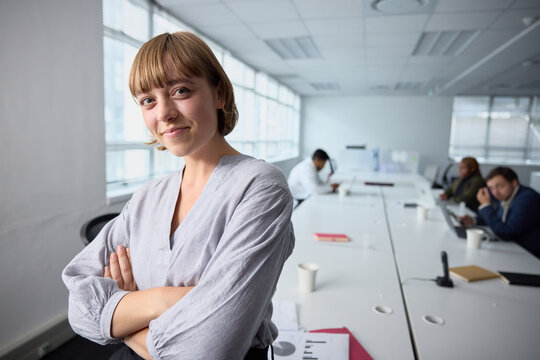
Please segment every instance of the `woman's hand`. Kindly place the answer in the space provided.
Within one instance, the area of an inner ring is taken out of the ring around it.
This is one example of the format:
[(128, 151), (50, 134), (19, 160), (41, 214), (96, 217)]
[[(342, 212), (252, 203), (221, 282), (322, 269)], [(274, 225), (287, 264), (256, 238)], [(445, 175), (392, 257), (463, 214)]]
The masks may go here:
[(445, 194), (443, 193), (439, 195), (440, 199), (443, 200), (448, 200), (448, 196)]
[(116, 253), (111, 253), (109, 263), (110, 265), (105, 267), (104, 272), (104, 277), (115, 280), (119, 288), (125, 291), (138, 291), (137, 285), (133, 276), (132, 267), (129, 249), (119, 245)]

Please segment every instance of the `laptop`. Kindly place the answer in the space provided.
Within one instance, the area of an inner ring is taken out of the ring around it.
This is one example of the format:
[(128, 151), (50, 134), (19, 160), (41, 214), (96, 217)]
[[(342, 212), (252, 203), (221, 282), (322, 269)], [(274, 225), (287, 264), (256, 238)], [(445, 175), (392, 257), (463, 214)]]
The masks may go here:
[(466, 239), (466, 231), (467, 227), (460, 225), (460, 218), (445, 205), (447, 204), (441, 203), (440, 206), (445, 219), (449, 227), (454, 230), (454, 231), (459, 238)]
[(445, 203), (440, 203), (440, 206), (445, 219), (449, 227), (454, 230), (454, 231), (459, 238), (466, 239), (466, 228), (476, 228), (484, 230), (487, 234), (491, 241), (498, 241), (499, 239), (489, 226), (481, 226), (477, 225), (469, 227), (467, 227), (460, 225), (460, 220), (458, 216), (451, 210), (447, 207)]

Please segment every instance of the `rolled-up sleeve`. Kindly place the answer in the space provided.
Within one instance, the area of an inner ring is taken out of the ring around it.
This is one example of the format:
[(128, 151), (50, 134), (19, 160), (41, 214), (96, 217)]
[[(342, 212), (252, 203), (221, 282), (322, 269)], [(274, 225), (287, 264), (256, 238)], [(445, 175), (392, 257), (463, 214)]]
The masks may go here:
[(108, 264), (109, 255), (119, 245), (128, 246), (128, 238), (126, 220), (126, 206), (120, 215), (106, 224), (96, 238), (67, 265), (62, 274), (62, 278), (69, 292), (69, 301), (68, 318), (71, 326), (76, 333), (90, 340), (100, 344), (114, 343), (120, 340), (112, 337), (110, 332), (112, 317), (117, 304), (127, 292), (119, 289), (115, 281), (103, 277), (104, 266)]
[(196, 287), (181, 300), (158, 318), (150, 323), (147, 339), (147, 348), (153, 359), (242, 359), (256, 338), (271, 340), (262, 345), (268, 345), (277, 334), (274, 326), (261, 327), (269, 310), (278, 279), (285, 261), (291, 253), (294, 246), (294, 235), (290, 218), (292, 210), (292, 197), (288, 189), (280, 185), (260, 184), (248, 190), (241, 202), (237, 205), (225, 228), (215, 252)]

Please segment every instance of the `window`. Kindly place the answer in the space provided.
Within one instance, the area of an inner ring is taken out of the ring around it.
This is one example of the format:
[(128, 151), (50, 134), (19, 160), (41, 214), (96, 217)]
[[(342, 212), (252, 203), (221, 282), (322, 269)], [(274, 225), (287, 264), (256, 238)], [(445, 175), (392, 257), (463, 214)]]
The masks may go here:
[(540, 110), (539, 97), (525, 96), (518, 97), (500, 96), (464, 96), (454, 98), (449, 156), (457, 160), (466, 156), (474, 156), (480, 161), (487, 162), (521, 164), (540, 164)]
[[(106, 171), (107, 197), (114, 197), (130, 193), (137, 187), (149, 180), (179, 169), (183, 166), (183, 159), (172, 156), (166, 151), (157, 151), (154, 146), (145, 145), (151, 138), (143, 122), (140, 110), (131, 96), (128, 86), (128, 77), (132, 62), (140, 46), (151, 37), (164, 32), (187, 31), (194, 31), (168, 13), (153, 5), (153, 0), (103, 0), (105, 110), (106, 152)], [(256, 70), (235, 58), (217, 44), (203, 37), (225, 69), (233, 84), (237, 106), (240, 115), (238, 123), (232, 133), (227, 136), (227, 140), (241, 152), (270, 161), (274, 161), (298, 156), (299, 146), (300, 97), (292, 91), (265, 74)]]

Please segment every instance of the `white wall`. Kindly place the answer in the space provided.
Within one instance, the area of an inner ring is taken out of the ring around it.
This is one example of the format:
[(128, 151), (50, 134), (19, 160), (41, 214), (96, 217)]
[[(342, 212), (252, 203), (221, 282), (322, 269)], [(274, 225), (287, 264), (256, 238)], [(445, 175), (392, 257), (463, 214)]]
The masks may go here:
[(0, 4), (0, 67), (2, 74), (0, 85), (0, 116), (3, 129), (0, 133), (1, 172), (0, 181), (0, 319), (0, 355), (8, 348), (52, 320), (61, 318), (67, 309), (67, 292), (60, 278), (61, 270), (75, 254), (83, 248), (78, 234), (82, 223), (98, 213), (108, 210), (105, 203), (104, 117), (101, 1), (71, 0), (2, 0)]
[(444, 168), (448, 161), (449, 136), (451, 123), (452, 97), (402, 96), (361, 96), (339, 97), (318, 96), (303, 98), (303, 155), (308, 156), (317, 148), (325, 149), (332, 157), (338, 157), (339, 152), (347, 145), (366, 145), (370, 149), (378, 146), (382, 149), (409, 150), (416, 150), (420, 152), (420, 161), (419, 168), (421, 172), (426, 164), (437, 164)]
[[(338, 157), (340, 151), (347, 145), (366, 145), (370, 149), (378, 146), (382, 149), (409, 150), (417, 150), (420, 154), (419, 172), (422, 172), (426, 164), (439, 164), (439, 181), (444, 170), (449, 163), (448, 156), (453, 97), (401, 96), (363, 96), (337, 97), (319, 96), (303, 98), (302, 148), (302, 156), (309, 156), (317, 148), (325, 149), (332, 157)], [(529, 185), (531, 171), (540, 171), (540, 166), (506, 165), (515, 170), (522, 184)], [(481, 164), (481, 171), (484, 176), (498, 164)], [(457, 166), (453, 165), (447, 176), (457, 176)]]

